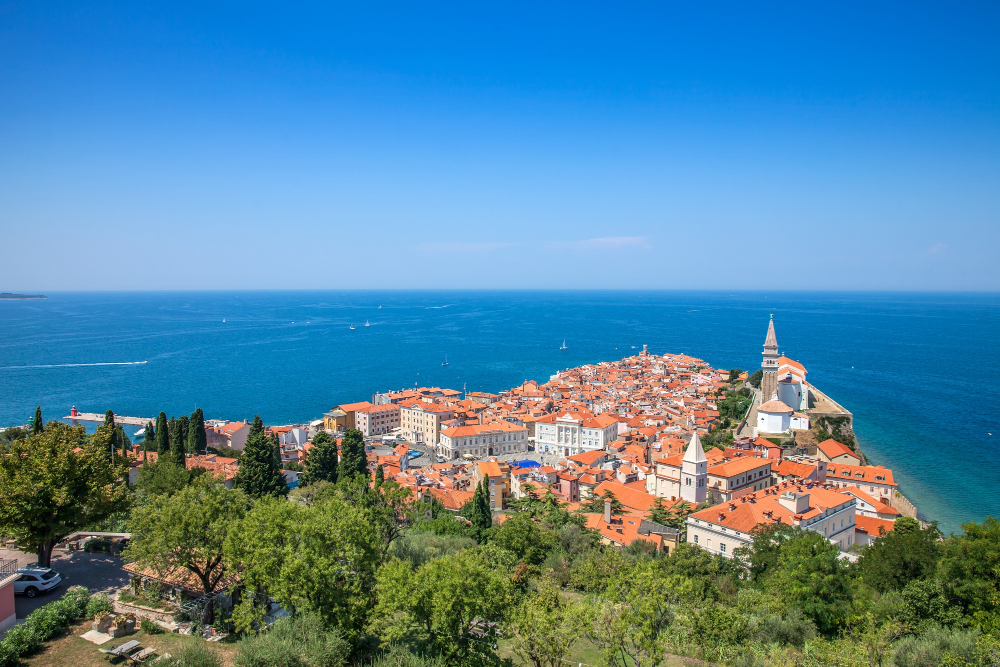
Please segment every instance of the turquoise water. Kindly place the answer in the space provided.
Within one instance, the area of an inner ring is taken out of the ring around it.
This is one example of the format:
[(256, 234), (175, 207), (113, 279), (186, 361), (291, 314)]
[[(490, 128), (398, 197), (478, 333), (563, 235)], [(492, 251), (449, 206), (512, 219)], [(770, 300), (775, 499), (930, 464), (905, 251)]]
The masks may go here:
[[(25, 422), (40, 402), (47, 418), (65, 416), (73, 404), (82, 410), (144, 416), (185, 413), (202, 406), (207, 417), (237, 419), (260, 413), (268, 424), (312, 420), (337, 403), (367, 399), (375, 391), (427, 384), (496, 392), (529, 378), (544, 380), (557, 369), (630, 355), (647, 343), (651, 352), (686, 352), (719, 367), (757, 368), (769, 314), (774, 313), (780, 350), (807, 366), (810, 380), (855, 414), (857, 435), (870, 459), (893, 469), (904, 492), (947, 531), (957, 530), (961, 522), (1000, 513), (999, 475), (993, 461), (1000, 438), (1000, 294), (943, 294), (649, 292), (412, 292), (58, 293), (43, 301), (0, 301), (0, 425)], [(132, 365), (82, 365), (139, 362)]]

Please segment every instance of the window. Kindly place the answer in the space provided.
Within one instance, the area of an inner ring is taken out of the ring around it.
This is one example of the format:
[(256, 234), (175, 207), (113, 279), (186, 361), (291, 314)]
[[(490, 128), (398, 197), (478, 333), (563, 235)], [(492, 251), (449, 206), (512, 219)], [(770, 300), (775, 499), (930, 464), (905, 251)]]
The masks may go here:
[(719, 546), (721, 554), (722, 553), (726, 553), (727, 546), (725, 543), (721, 543), (721, 541)]
[(696, 533), (694, 536), (694, 543), (697, 544), (699, 543), (699, 537)]

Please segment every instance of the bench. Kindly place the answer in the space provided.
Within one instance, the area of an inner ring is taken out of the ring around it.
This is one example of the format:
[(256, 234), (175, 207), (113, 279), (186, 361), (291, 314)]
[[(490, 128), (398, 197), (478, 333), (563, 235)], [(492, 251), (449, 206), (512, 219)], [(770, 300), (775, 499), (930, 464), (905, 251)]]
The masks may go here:
[(136, 640), (132, 640), (110, 650), (104, 649), (99, 649), (100, 652), (105, 654), (108, 659), (121, 657), (136, 649), (140, 646), (140, 642)]
[(135, 663), (140, 664), (144, 663), (148, 658), (156, 652), (154, 648), (148, 647), (135, 653), (128, 657), (129, 660)]

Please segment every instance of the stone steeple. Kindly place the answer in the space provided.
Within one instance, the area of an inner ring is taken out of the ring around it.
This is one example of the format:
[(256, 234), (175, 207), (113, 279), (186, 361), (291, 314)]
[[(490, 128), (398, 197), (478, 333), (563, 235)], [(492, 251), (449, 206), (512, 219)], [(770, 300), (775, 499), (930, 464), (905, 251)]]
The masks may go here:
[(761, 366), (763, 373), (761, 385), (761, 392), (765, 402), (772, 394), (777, 393), (777, 374), (779, 366), (778, 360), (779, 356), (778, 348), (772, 315), (768, 327), (767, 333), (763, 349), (763, 358)]
[(681, 481), (681, 498), (686, 501), (694, 503), (700, 503), (705, 502), (707, 493), (707, 459), (696, 431), (692, 437), (682, 460)]

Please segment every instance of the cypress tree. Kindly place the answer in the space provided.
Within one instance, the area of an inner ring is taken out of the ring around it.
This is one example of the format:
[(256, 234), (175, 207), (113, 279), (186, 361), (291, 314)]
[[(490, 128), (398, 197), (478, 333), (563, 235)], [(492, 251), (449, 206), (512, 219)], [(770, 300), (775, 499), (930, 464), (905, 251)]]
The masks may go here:
[(173, 422), (170, 434), (170, 456), (172, 461), (179, 467), (186, 467), (185, 458), (185, 452), (183, 436), (183, 430), (177, 420)]
[(207, 439), (205, 429), (204, 418), (202, 409), (198, 408), (194, 412), (191, 417), (186, 445), (189, 452), (199, 454), (203, 454), (207, 453)]
[(384, 472), (383, 468), (380, 463), (376, 468), (375, 475), (375, 482), (376, 486), (380, 486), (384, 481)]
[(149, 446), (155, 444), (155, 432), (152, 423), (146, 423), (143, 441), (143, 452), (148, 451)]
[(309, 451), (305, 463), (305, 471), (300, 477), (300, 483), (305, 486), (320, 481), (326, 481), (332, 483), (337, 482), (338, 462), (337, 442), (325, 431), (320, 430), (312, 439), (312, 447)]
[(44, 424), (42, 419), (41, 406), (37, 405), (32, 425), (32, 433), (35, 435), (41, 434), (44, 428)]
[(358, 429), (347, 429), (341, 443), (341, 457), (338, 469), (338, 474), (341, 479), (348, 479), (358, 475), (368, 476), (367, 460), (364, 450), (363, 434)]
[(287, 484), (281, 471), (275, 439), (265, 435), (261, 418), (257, 414), (250, 429), (239, 465), (239, 469), (234, 479), (234, 484), (252, 498), (260, 498), (268, 496), (279, 496), (287, 494)]
[(476, 530), (480, 537), (484, 531), (492, 527), (492, 513), (489, 506), (487, 484), (485, 480), (478, 485), (472, 499), (467, 518)]
[(188, 415), (184, 414), (177, 421), (180, 431), (180, 436), (182, 444), (185, 450), (185, 451), (191, 452), (191, 443), (187, 442), (189, 431), (190, 420)]
[(124, 427), (121, 425), (116, 425), (116, 440), (121, 449), (121, 455), (126, 458), (131, 445), (131, 441), (124, 431)]
[(155, 431), (156, 443), (156, 450), (159, 456), (166, 456), (170, 449), (170, 444), (168, 423), (165, 412), (161, 411), (157, 419)]
[(118, 431), (113, 411), (109, 409), (106, 411), (103, 425), (106, 427), (110, 427), (111, 433), (109, 444), (110, 451), (109, 454), (113, 456), (117, 451), (119, 446)]

